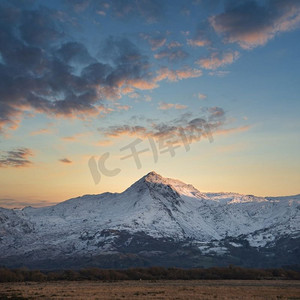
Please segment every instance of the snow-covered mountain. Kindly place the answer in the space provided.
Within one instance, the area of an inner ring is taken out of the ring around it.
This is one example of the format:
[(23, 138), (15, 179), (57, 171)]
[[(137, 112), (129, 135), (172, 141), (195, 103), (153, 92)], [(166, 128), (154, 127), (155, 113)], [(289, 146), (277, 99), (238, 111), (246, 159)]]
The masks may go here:
[(189, 267), (234, 264), (246, 266), (266, 266), (299, 265), (300, 250), (300, 195), (284, 197), (271, 197), (265, 198), (233, 193), (202, 193), (190, 185), (177, 180), (162, 177), (153, 171), (136, 182), (122, 193), (106, 193), (98, 195), (88, 195), (71, 199), (53, 206), (39, 208), (9, 209), (0, 208), (0, 265), (47, 268), (78, 267), (86, 266), (117, 267), (157, 265)]

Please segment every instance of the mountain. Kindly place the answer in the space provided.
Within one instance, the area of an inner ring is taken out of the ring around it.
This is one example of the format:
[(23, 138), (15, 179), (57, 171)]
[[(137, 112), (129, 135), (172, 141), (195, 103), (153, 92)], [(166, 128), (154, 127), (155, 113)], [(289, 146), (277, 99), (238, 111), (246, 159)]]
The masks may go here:
[(258, 197), (233, 193), (202, 193), (191, 185), (173, 179), (165, 178), (154, 172), (150, 172), (121, 193), (105, 193), (98, 195), (88, 195), (71, 199), (53, 206), (38, 208), (28, 207), (21, 209), (10, 209), (0, 208), (0, 265), (11, 267), (19, 267), (24, 266), (43, 269), (76, 268), (92, 266), (111, 268), (119, 268), (156, 265), (184, 267), (198, 267), (221, 266), (232, 264), (248, 267), (276, 267), (300, 265), (300, 195), (284, 197)]

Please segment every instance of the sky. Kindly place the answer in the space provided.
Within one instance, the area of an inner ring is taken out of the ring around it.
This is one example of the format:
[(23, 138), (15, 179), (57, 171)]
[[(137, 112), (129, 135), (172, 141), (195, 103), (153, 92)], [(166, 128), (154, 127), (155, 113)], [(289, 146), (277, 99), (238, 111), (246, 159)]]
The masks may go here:
[(65, 0), (58, 1), (26, 0), (0, 0), (0, 207), (44, 206), (85, 194), (97, 194), (105, 192), (121, 192), (138, 179), (153, 170), (165, 177), (175, 178), (192, 184), (202, 192), (233, 192), (263, 196), (291, 195), (300, 193), (300, 98), (300, 0), (243, 1), (217, 0), (170, 1), (148, 0)]

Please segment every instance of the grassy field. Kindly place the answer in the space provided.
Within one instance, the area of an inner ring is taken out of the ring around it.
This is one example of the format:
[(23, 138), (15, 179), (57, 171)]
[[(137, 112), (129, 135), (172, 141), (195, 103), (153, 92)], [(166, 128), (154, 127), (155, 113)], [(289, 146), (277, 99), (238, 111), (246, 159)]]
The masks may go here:
[(15, 283), (0, 283), (0, 299), (34, 299), (38, 298), (53, 299), (300, 299), (300, 281), (267, 281), (263, 280), (257, 281), (225, 280), (220, 280), (216, 281), (208, 280), (203, 281), (199, 280), (195, 281), (122, 281), (118, 282), (74, 281), (45, 282), (39, 283), (35, 282)]

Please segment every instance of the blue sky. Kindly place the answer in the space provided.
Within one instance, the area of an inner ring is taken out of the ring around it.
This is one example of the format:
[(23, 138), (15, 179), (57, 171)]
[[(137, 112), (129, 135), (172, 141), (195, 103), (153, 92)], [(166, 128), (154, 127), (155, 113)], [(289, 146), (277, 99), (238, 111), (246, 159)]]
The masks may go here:
[[(174, 177), (191, 183), (201, 191), (229, 191), (261, 195), (286, 195), (299, 193), (300, 167), (299, 111), (300, 45), (299, 33), (300, 19), (300, 2), (295, 0), (250, 1), (183, 1), (129, 0), (23, 1), (0, 0), (0, 80), (0, 205), (7, 206), (18, 201), (36, 205), (61, 201), (77, 195), (110, 191), (120, 191), (152, 169), (164, 176)], [(88, 162), (93, 156), (96, 164), (105, 152), (111, 154), (106, 163), (107, 169), (121, 169), (118, 174), (110, 177), (102, 174), (100, 182), (94, 181)], [(143, 141), (136, 146), (138, 151), (150, 148), (139, 156), (141, 167), (137, 167), (134, 158), (119, 159), (131, 153), (119, 150), (138, 139)], [(192, 139), (189, 151), (183, 144), (180, 129)], [(159, 153), (155, 161), (149, 143), (152, 139)], [(205, 133), (205, 126), (209, 127), (213, 140), (209, 141)], [(173, 153), (165, 151), (171, 144), (176, 146)]]

